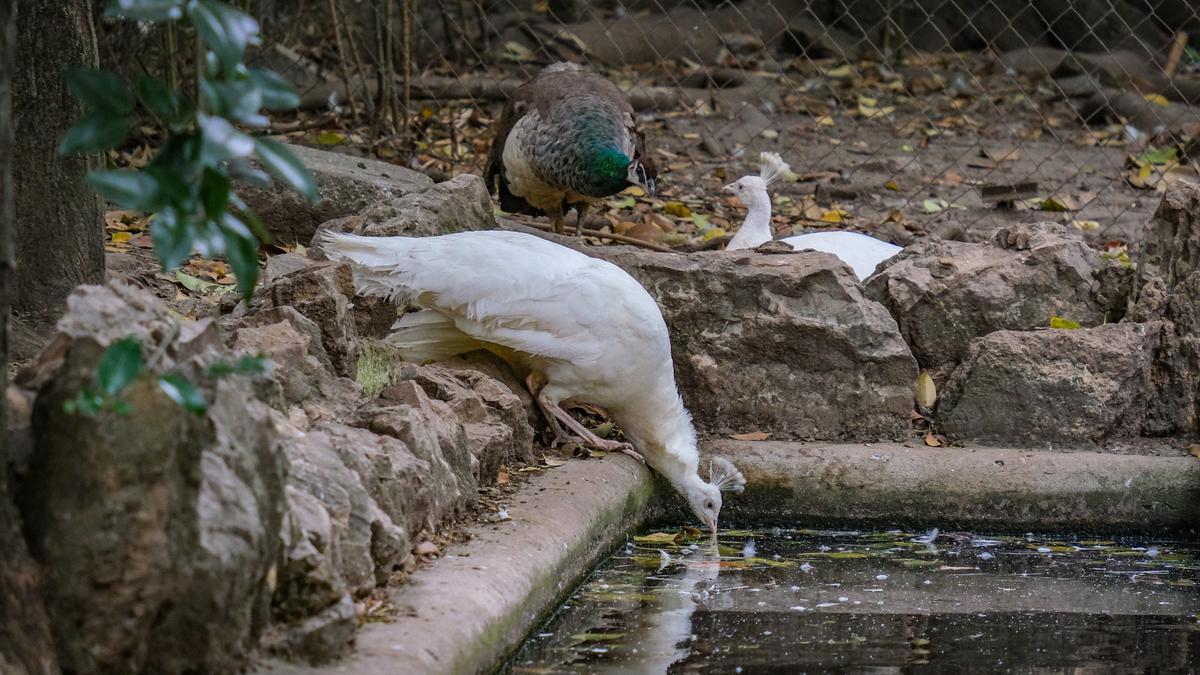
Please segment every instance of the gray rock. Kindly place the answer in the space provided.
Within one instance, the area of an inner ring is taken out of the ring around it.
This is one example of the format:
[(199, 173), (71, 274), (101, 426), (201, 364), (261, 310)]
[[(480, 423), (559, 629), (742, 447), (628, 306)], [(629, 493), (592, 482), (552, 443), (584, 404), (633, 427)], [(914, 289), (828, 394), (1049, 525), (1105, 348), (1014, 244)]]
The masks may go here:
[(321, 195), (321, 201), (315, 205), (277, 181), (268, 188), (241, 188), (238, 192), (277, 240), (290, 243), (308, 243), (319, 226), (326, 221), (357, 213), (371, 206), (428, 190), (434, 185), (431, 179), (410, 169), (375, 160), (294, 145), (288, 146), (313, 173)]
[[(242, 667), (268, 618), (270, 593), (266, 583), (276, 559), (283, 511), (285, 466), (273, 429), (270, 409), (253, 399), (244, 378), (232, 377), (216, 381), (201, 376), (201, 365), (226, 355), (212, 321), (177, 324), (164, 306), (146, 292), (113, 284), (105, 287), (82, 287), (73, 294), (55, 340), (40, 362), (40, 386), (33, 413), (35, 447), (26, 477), (17, 485), (31, 551), (45, 571), (47, 604), (63, 669), (78, 673), (115, 672), (234, 672)], [(185, 411), (164, 393), (152, 373), (140, 375), (122, 394), (132, 410), (133, 419), (109, 411), (92, 417), (66, 414), (63, 404), (94, 384), (96, 364), (109, 343), (130, 334), (142, 339), (147, 353), (156, 355), (155, 370), (186, 375), (209, 400), (208, 412), (201, 416)]]
[(300, 659), (315, 666), (330, 662), (348, 653), (357, 628), (357, 617), (354, 603), (349, 596), (342, 596), (338, 601), (323, 610), (292, 625), (276, 627), (265, 642), (269, 651), (293, 659)]
[[(297, 404), (319, 395), (333, 372), (332, 364), (322, 344), (320, 330), (314, 323), (289, 306), (270, 308), (241, 317), (230, 325), (234, 335), (231, 341), (237, 351), (251, 355), (259, 355), (271, 360), (271, 375), (256, 382), (262, 399), (280, 410), (286, 410), (287, 405)], [(268, 388), (268, 384), (277, 385), (278, 392)]]
[[(417, 533), (424, 529), (436, 529), (440, 522), (431, 515), (437, 511), (440, 497), (446, 490), (455, 491), (458, 485), (452, 474), (447, 473), (440, 476), (432, 474), (428, 462), (416, 457), (401, 440), (335, 422), (325, 422), (319, 428), (345, 467), (356, 474), (360, 483), (382, 512), (396, 524), (411, 533)], [(390, 568), (378, 570), (377, 576), (384, 576), (394, 570)]]
[(1151, 367), (1159, 336), (1159, 324), (1127, 323), (1071, 330), (997, 331), (972, 341), (965, 358), (945, 384), (938, 406), (938, 419), (944, 432), (952, 438), (974, 442), (1035, 447), (1093, 447), (1109, 439), (1138, 436), (1151, 386)]
[(442, 522), (476, 501), (478, 485), (472, 470), (473, 458), (469, 450), (467, 435), (456, 415), (446, 402), (431, 399), (415, 382), (408, 381), (387, 387), (378, 399), (363, 406), (359, 411), (355, 425), (377, 434), (397, 439), (417, 458), (425, 463), (428, 468), (425, 480), (436, 490), (429, 493), (430, 501), (425, 516), (429, 524)]
[(319, 329), (322, 344), (337, 374), (349, 377), (355, 376), (359, 345), (356, 324), (352, 311), (354, 291), (350, 268), (346, 265), (323, 262), (279, 277), (262, 289), (262, 307), (290, 307), (314, 323)]
[(1148, 223), (1141, 256), (1138, 260), (1138, 291), (1131, 300), (1130, 316), (1139, 320), (1164, 320), (1163, 342), (1156, 356), (1154, 367), (1155, 388), (1144, 430), (1150, 436), (1176, 435), (1191, 438), (1200, 433), (1200, 329), (1200, 185), (1181, 181), (1168, 189), (1152, 220)]
[(891, 313), (921, 367), (932, 370), (939, 378), (961, 360), (972, 340), (997, 330), (1027, 330), (1048, 326), (1052, 316), (1060, 316), (1087, 326), (1100, 325), (1105, 319), (1103, 308), (1093, 295), (1093, 271), (1101, 266), (1100, 256), (1080, 239), (1059, 235), (1052, 226), (1026, 231), (1002, 230), (992, 245), (947, 241), (919, 243), (902, 251), (866, 282), (865, 293), (883, 304)]
[[(325, 548), (316, 547), (329, 557), (333, 568), (350, 593), (356, 596), (364, 595), (376, 585), (376, 566), (389, 567), (395, 560), (375, 560), (373, 550), (409, 550), (407, 533), (390, 521), (364, 488), (358, 475), (347, 468), (333, 448), (330, 438), (324, 432), (291, 430), (285, 434), (284, 445), (289, 464), (288, 485), (317, 499), (328, 515), (330, 524), (329, 535), (317, 531), (309, 539), (328, 539)], [(398, 539), (397, 543), (373, 542), (376, 535)]]
[[(369, 236), (426, 236), (473, 230), (494, 229), (496, 225), (493, 206), (485, 184), (477, 175), (462, 174), (420, 193), (413, 193), (396, 200), (379, 203), (350, 216), (329, 221), (320, 228)], [(320, 257), (318, 243), (314, 237), (312, 249), (315, 256)]]
[(280, 254), (268, 257), (261, 281), (264, 285), (279, 277), (305, 268), (313, 264), (313, 260), (295, 253)]
[(670, 331), (678, 385), (700, 431), (719, 434), (769, 431), (777, 438), (806, 438), (872, 440), (902, 436), (908, 428), (917, 367), (893, 320), (881, 305), (865, 297), (852, 273), (835, 256), (811, 251), (766, 256), (754, 252), (660, 253), (627, 247), (594, 247), (583, 251), (619, 265), (642, 283), (661, 306)]
[(405, 364), (397, 377), (399, 381), (411, 380), (420, 386), (430, 398), (447, 402), (463, 425), (471, 455), (473, 473), (477, 482), (484, 486), (494, 484), (500, 467), (517, 461), (530, 462), (537, 460), (533, 448), (533, 430), (527, 421), (527, 411), (521, 399), (502, 383), (478, 371), (467, 369), (452, 369), (438, 365), (420, 366)]

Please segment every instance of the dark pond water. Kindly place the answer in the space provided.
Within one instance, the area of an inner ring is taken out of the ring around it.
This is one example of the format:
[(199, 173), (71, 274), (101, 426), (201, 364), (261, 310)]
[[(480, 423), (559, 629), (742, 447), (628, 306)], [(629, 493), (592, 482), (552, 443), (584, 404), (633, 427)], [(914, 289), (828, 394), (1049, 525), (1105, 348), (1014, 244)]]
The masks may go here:
[(1193, 672), (1200, 668), (1200, 548), (1182, 543), (1033, 536), (987, 536), (964, 533), (777, 530), (721, 532), (719, 545), (707, 537), (676, 543), (665, 530), (635, 538), (596, 569), (559, 612), (531, 637), (505, 669), (513, 673), (690, 673), (904, 672), (931, 669), (955, 672)]

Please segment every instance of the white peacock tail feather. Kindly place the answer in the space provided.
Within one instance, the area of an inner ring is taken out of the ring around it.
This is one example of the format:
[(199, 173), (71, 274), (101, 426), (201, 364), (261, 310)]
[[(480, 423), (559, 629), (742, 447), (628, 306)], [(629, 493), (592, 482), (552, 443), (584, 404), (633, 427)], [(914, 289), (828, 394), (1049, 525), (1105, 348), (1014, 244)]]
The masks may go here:
[(778, 153), (770, 152), (761, 152), (760, 157), (761, 164), (760, 171), (760, 176), (768, 185), (788, 174), (791, 170), (789, 165), (783, 161), (781, 157)]
[(709, 471), (709, 482), (721, 491), (740, 492), (744, 490), (746, 479), (733, 463), (723, 457), (715, 457), (710, 460)]

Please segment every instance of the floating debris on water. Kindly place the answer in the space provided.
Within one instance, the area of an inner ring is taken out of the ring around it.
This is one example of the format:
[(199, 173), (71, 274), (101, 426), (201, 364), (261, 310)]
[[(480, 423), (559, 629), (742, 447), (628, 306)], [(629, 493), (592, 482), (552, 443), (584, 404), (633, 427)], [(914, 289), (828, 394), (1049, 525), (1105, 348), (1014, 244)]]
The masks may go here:
[(509, 667), (512, 672), (736, 672), (737, 667), (785, 672), (902, 669), (930, 661), (945, 669), (968, 672), (994, 671), (999, 663), (1008, 671), (1092, 669), (1184, 672), (1195, 669), (1189, 655), (1200, 653), (1200, 593), (1200, 547), (1190, 543), (1025, 535), (1010, 536), (908, 531), (863, 532), (795, 529), (722, 531), (717, 541), (671, 528), (639, 534), (608, 559), (518, 654)]

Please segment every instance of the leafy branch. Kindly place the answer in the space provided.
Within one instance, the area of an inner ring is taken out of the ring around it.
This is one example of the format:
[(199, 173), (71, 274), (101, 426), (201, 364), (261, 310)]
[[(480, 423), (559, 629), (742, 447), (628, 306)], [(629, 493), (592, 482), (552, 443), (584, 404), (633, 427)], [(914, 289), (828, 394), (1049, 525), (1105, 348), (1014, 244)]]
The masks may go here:
[[(238, 127), (267, 127), (266, 111), (292, 110), (300, 103), (297, 93), (272, 71), (247, 68), (242, 61), (248, 47), (259, 43), (259, 25), (254, 18), (219, 0), (111, 0), (106, 16), (151, 23), (180, 22), (190, 24), (204, 49), (196, 101), (158, 79), (140, 74), (131, 87), (122, 77), (108, 71), (72, 68), (65, 75), (69, 90), (87, 111), (66, 134), (58, 149), (61, 154), (105, 152), (124, 143), (137, 116), (152, 118), (169, 132), (165, 141), (144, 170), (109, 169), (90, 172), (86, 180), (101, 196), (124, 209), (152, 213), (150, 228), (156, 256), (166, 271), (180, 267), (194, 251), (210, 258), (225, 256), (236, 277), (239, 292), (249, 300), (258, 282), (258, 247), (271, 239), (264, 226), (233, 189), (237, 183), (263, 187), (270, 185), (271, 176), (315, 202), (320, 199), (314, 177), (285, 145), (268, 138), (251, 136)], [(146, 368), (140, 342), (128, 337), (107, 348), (97, 371), (97, 389), (87, 389), (68, 404), (68, 411), (95, 414), (104, 410), (127, 411), (127, 405), (117, 397)], [(158, 377), (161, 388), (184, 408), (199, 413), (205, 408), (201, 394), (182, 376), (169, 374)], [(254, 369), (243, 362), (242, 366), (217, 369), (227, 374)]]

